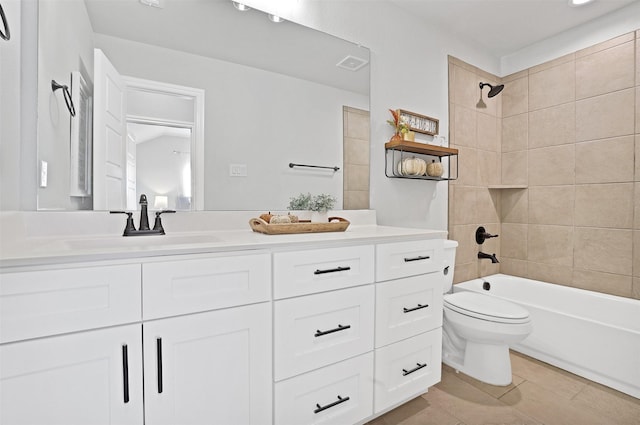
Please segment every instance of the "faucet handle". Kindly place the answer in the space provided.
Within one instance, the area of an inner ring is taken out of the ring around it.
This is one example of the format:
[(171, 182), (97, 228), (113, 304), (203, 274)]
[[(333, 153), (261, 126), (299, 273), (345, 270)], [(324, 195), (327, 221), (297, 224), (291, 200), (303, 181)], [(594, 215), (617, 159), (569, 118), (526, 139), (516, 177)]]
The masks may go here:
[(133, 214), (132, 212), (122, 211), (110, 211), (110, 214), (125, 214), (127, 215), (127, 219), (125, 228), (123, 234), (123, 236), (129, 236), (131, 233), (136, 231), (135, 226), (133, 220)]
[(158, 232), (163, 235), (165, 234), (164, 228), (163, 228), (161, 220), (161, 214), (166, 213), (176, 213), (176, 211), (174, 210), (163, 210), (155, 212), (155, 219), (154, 226), (152, 230)]

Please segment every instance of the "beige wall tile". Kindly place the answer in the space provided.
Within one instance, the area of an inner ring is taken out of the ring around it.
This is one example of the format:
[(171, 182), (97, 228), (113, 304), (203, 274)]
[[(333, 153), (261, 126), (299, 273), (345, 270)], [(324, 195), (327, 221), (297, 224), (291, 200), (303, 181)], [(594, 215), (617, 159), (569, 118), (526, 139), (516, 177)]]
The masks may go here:
[(634, 133), (635, 109), (634, 103), (635, 99), (634, 88), (620, 91), (590, 98), (582, 100), (576, 102), (576, 141), (584, 141), (629, 135)]
[(369, 156), (369, 152), (370, 144), (368, 139), (356, 139), (346, 138), (344, 141), (344, 160), (345, 164), (368, 165), (370, 157)]
[(453, 220), (451, 224), (455, 225), (462, 224), (470, 224), (477, 223), (476, 216), (477, 196), (476, 198), (477, 191), (475, 187), (458, 185), (453, 192), (453, 199), (449, 206), (449, 207), (453, 214)]
[(460, 264), (455, 266), (454, 277), (454, 284), (474, 279), (479, 277), (479, 271), (477, 259), (473, 262), (464, 264)]
[(454, 123), (453, 132), (455, 144), (459, 146), (476, 147), (477, 145), (477, 131), (476, 127), (477, 119), (477, 114), (474, 110), (462, 106), (456, 105), (454, 109)]
[[(632, 226), (636, 229), (640, 229), (640, 183), (636, 182), (635, 184), (634, 191), (634, 226)], [(638, 246), (639, 251), (640, 250), (640, 246)]]
[(525, 113), (505, 118), (502, 121), (502, 152), (509, 152), (522, 150), (526, 150), (528, 147), (528, 114)]
[[(501, 263), (492, 263), (489, 259), (484, 259), (479, 261), (479, 277), (484, 277), (500, 273), (501, 267)], [(496, 254), (499, 261), (500, 261), (500, 255)]]
[(574, 221), (575, 186), (570, 185), (566, 186), (538, 186), (529, 188), (529, 223), (536, 224), (573, 225)]
[(538, 65), (534, 66), (529, 69), (529, 74), (537, 73), (548, 69), (556, 67), (559, 65), (565, 64), (570, 62), (574, 62), (575, 58), (575, 53), (571, 53), (555, 59), (554, 59)]
[(477, 221), (480, 223), (499, 223), (499, 199), (498, 201), (499, 192), (485, 188), (477, 187)]
[(516, 79), (505, 84), (505, 88), (500, 95), (502, 102), (502, 117), (507, 117), (519, 114), (526, 113), (528, 110), (529, 101), (528, 94), (529, 76), (524, 76), (526, 77)]
[(574, 143), (575, 139), (575, 103), (571, 102), (565, 104), (533, 111), (528, 114), (529, 122), (529, 148), (535, 148)]
[(460, 244), (456, 250), (456, 264), (463, 264), (475, 262), (477, 259), (477, 244), (475, 240), (475, 233), (478, 226), (475, 224), (471, 224), (467, 225), (456, 225), (452, 227), (449, 239), (457, 241)]
[(483, 113), (477, 113), (477, 145), (478, 149), (482, 149), (488, 151), (500, 152), (500, 148), (498, 133), (498, 119), (494, 116)]
[(517, 151), (515, 152), (501, 153), (501, 160), (502, 184), (528, 184), (528, 177), (527, 173), (528, 167), (528, 151)]
[[(636, 85), (640, 85), (640, 44), (637, 40), (636, 43)], [(640, 34), (640, 31), (638, 31), (637, 34)]]
[(633, 239), (633, 270), (632, 272), (633, 276), (640, 277), (640, 231), (635, 229)]
[(640, 299), (640, 278), (635, 278), (634, 276), (633, 280), (632, 297), (632, 298), (639, 299)]
[(616, 274), (576, 269), (573, 273), (573, 286), (577, 288), (615, 295), (627, 297), (631, 297), (632, 287), (632, 277)]
[(583, 227), (604, 227), (626, 229), (631, 229), (633, 225), (634, 203), (634, 183), (612, 183), (605, 184), (577, 185), (575, 191), (575, 225)]
[(514, 73), (504, 77), (502, 77), (502, 83), (506, 84), (522, 78), (527, 77), (529, 73), (529, 69), (525, 69), (525, 70)]
[(573, 266), (573, 247), (574, 231), (573, 227), (567, 226), (537, 225), (529, 225), (527, 247), (529, 261), (556, 265), (569, 266)]
[(636, 133), (640, 133), (640, 86), (638, 87), (637, 87), (635, 92), (636, 104), (636, 114), (635, 131)]
[(500, 241), (500, 247), (501, 255), (513, 259), (527, 260), (528, 251), (528, 225), (522, 224), (502, 223), (501, 228), (501, 233), (499, 237)]
[(597, 271), (626, 275), (631, 275), (632, 271), (632, 241), (633, 235), (631, 230), (587, 228), (577, 227), (575, 230), (575, 242), (574, 246), (575, 258), (574, 266), (578, 269)]
[(458, 148), (459, 152), (458, 159), (458, 168), (459, 166), (457, 184), (462, 185), (477, 185), (478, 167), (478, 158), (477, 149), (460, 146)]
[(640, 181), (640, 135), (636, 134), (635, 139), (635, 181)]
[(348, 190), (364, 191), (369, 190), (369, 165), (350, 165), (348, 175), (345, 175), (346, 179), (345, 184), (345, 189)]
[(528, 278), (539, 281), (567, 286), (572, 286), (573, 267), (569, 266), (554, 265), (546, 263), (542, 263), (528, 262)]
[(477, 78), (475, 73), (456, 64), (453, 70), (453, 84), (452, 84), (454, 96), (454, 101), (456, 105), (463, 106), (468, 109), (474, 109), (478, 99), (477, 97), (479, 88), (477, 84)]
[(481, 186), (495, 185), (500, 184), (501, 178), (500, 153), (491, 151), (477, 150), (477, 169), (478, 173), (477, 184)]
[(370, 209), (369, 198), (369, 191), (344, 191), (344, 209)]
[(626, 136), (617, 138), (607, 139), (590, 142), (577, 143), (575, 146), (576, 158), (576, 183), (599, 183), (628, 182), (633, 181), (634, 175), (634, 136)]
[(576, 52), (576, 59), (593, 54), (626, 43), (632, 42), (634, 39), (634, 32), (628, 33), (597, 44), (580, 50)]
[(528, 276), (527, 269), (528, 262), (524, 260), (515, 259), (507, 257), (503, 254), (500, 259), (501, 263), (500, 269), (501, 273), (513, 276), (526, 277)]
[[(575, 152), (574, 145), (563, 145), (559, 146), (529, 150), (529, 176), (528, 181), (530, 186), (543, 185), (561, 185), (574, 184), (575, 180)], [(504, 166), (504, 156), (503, 158), (503, 168)]]
[(529, 111), (536, 110), (570, 102), (575, 101), (575, 61), (571, 61), (536, 73), (530, 73), (529, 78)]
[(528, 190), (514, 189), (510, 189), (506, 190), (501, 190), (500, 208), (501, 216), (501, 223), (520, 223), (524, 224), (528, 223), (529, 206), (528, 199), (529, 199)]
[(623, 89), (635, 86), (635, 43), (633, 41), (629, 42), (602, 50), (596, 53), (584, 56), (576, 59), (576, 99), (582, 99)]
[(357, 139), (369, 140), (370, 136), (370, 126), (369, 111), (365, 111), (350, 107), (344, 107), (344, 112), (346, 133), (346, 137)]

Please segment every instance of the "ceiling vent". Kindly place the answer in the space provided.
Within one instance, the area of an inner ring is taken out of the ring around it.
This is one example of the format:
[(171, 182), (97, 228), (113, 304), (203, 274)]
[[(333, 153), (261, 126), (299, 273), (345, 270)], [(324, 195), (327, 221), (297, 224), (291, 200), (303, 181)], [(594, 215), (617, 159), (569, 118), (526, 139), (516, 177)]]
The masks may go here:
[(365, 66), (369, 62), (366, 60), (355, 56), (349, 55), (336, 64), (336, 66), (352, 71), (356, 71)]

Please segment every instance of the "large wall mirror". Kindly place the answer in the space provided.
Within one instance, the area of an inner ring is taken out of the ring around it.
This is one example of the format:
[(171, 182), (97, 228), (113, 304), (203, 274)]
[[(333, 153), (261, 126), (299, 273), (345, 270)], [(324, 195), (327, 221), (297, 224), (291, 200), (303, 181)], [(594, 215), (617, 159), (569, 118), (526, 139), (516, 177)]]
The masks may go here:
[[(120, 207), (132, 209), (139, 193), (146, 193), (152, 205), (187, 210), (285, 210), (290, 198), (304, 192), (333, 194), (338, 200), (336, 208), (368, 208), (369, 111), (369, 51), (364, 47), (291, 22), (274, 23), (266, 13), (257, 10), (239, 11), (230, 0), (39, 0), (38, 105), (38, 165), (46, 165), (47, 177), (38, 189), (38, 210), (112, 209), (117, 206), (96, 197), (104, 191), (104, 180), (120, 195)], [(167, 96), (181, 111), (158, 118), (166, 92), (152, 87), (178, 87)], [(122, 78), (122, 84), (109, 76), (95, 79), (104, 67), (97, 51)], [(72, 118), (64, 89), (52, 90), (51, 81), (69, 88), (69, 97), (79, 103)], [(111, 130), (114, 111), (124, 116), (123, 135)], [(107, 145), (94, 144), (96, 131), (107, 138)], [(329, 167), (325, 168), (289, 167), (290, 163)], [(121, 104), (115, 93), (123, 91)], [(133, 95), (129, 82), (136, 82)], [(122, 180), (113, 183), (113, 175)]]

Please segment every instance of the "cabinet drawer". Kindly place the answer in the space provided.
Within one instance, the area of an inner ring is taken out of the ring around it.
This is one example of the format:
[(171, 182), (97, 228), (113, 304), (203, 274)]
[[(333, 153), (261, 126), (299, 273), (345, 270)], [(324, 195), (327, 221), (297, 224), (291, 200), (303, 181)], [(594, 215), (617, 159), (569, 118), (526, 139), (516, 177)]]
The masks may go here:
[(203, 259), (183, 260), (143, 264), (143, 315), (145, 320), (214, 309), (265, 301), (269, 299), (270, 289), (270, 254), (223, 256)]
[(360, 354), (373, 349), (374, 289), (372, 285), (286, 300), (276, 301), (274, 308), (275, 379), (280, 380)]
[(120, 265), (116, 266), (94, 267), (11, 273), (0, 274), (0, 342), (7, 342), (139, 321), (141, 317), (140, 265)]
[(351, 424), (356, 423), (372, 415), (373, 401), (373, 353), (363, 355), (311, 372), (275, 384), (275, 423), (279, 425), (333, 424)]
[(374, 282), (374, 246), (355, 246), (353, 247), (346, 247), (278, 253), (274, 254), (274, 298), (278, 299), (344, 288)]
[(431, 331), (376, 350), (375, 369), (375, 412), (377, 413), (426, 392), (429, 387), (440, 381), (441, 377), (441, 327)]
[(442, 326), (443, 307), (442, 280), (442, 273), (430, 273), (430, 274), (415, 276), (376, 284), (376, 313), (375, 342), (377, 348)]
[(381, 244), (376, 246), (376, 281), (383, 281), (421, 274), (439, 271), (443, 269), (444, 247), (442, 239), (429, 239), (431, 240), (412, 241), (395, 243)]

